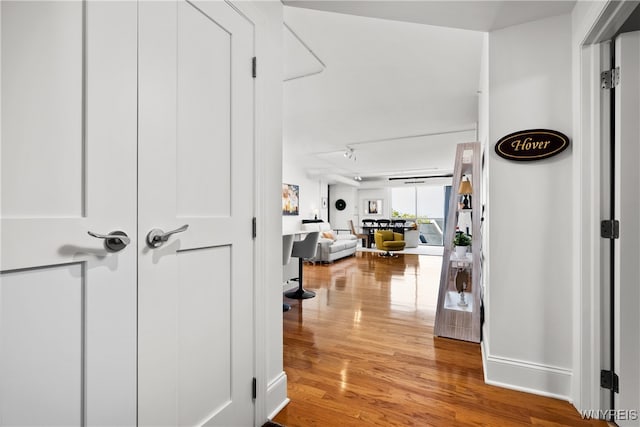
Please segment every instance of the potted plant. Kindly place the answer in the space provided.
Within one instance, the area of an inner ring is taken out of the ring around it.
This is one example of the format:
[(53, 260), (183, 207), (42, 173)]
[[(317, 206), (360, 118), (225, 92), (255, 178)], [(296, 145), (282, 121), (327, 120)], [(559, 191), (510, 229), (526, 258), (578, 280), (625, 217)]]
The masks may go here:
[(456, 257), (461, 258), (466, 257), (467, 247), (471, 245), (472, 241), (470, 236), (463, 232), (457, 231), (454, 237), (453, 241), (455, 248)]

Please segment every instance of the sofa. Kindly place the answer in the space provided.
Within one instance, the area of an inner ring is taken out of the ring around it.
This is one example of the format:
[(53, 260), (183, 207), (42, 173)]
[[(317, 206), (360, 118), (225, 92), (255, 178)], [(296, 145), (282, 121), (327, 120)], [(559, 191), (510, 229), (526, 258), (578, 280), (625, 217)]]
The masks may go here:
[(338, 233), (332, 229), (329, 223), (320, 222), (316, 223), (301, 224), (303, 231), (320, 231), (320, 237), (316, 254), (310, 261), (315, 262), (323, 262), (328, 263), (346, 257), (350, 256), (355, 254), (358, 241), (356, 236), (352, 234)]

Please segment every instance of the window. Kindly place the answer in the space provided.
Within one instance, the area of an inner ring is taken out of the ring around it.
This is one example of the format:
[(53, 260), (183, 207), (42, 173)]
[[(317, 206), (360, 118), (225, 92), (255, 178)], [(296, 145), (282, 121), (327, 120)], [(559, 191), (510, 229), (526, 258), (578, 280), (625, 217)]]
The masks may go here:
[(392, 218), (403, 218), (416, 221), (419, 225), (418, 229), (424, 244), (442, 246), (442, 232), (444, 225), (445, 190), (443, 185), (432, 185), (430, 186), (408, 187), (396, 187), (391, 189), (391, 202)]

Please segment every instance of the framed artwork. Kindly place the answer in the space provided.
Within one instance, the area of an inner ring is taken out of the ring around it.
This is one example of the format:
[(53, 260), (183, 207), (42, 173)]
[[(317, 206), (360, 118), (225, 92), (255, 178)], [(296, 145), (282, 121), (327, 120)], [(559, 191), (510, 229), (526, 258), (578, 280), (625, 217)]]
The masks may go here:
[(282, 188), (282, 214), (287, 216), (292, 215), (299, 215), (299, 185), (287, 184), (283, 183)]
[(382, 213), (382, 200), (367, 200), (365, 203), (365, 214), (373, 215), (377, 215)]

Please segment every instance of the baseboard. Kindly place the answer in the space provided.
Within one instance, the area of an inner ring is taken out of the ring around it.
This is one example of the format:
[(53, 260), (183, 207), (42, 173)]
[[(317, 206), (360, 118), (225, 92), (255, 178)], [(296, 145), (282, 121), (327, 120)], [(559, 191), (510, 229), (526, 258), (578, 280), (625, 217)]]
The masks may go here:
[(287, 396), (287, 376), (285, 372), (284, 371), (267, 385), (266, 408), (266, 412), (268, 415), (268, 419), (271, 420), (288, 404), (290, 400)]
[(505, 388), (563, 400), (571, 402), (572, 370), (532, 363), (509, 358), (490, 355), (487, 352), (483, 341), (482, 352), (485, 383)]
[(297, 281), (292, 281), (290, 282), (283, 282), (282, 287), (282, 289), (283, 293), (288, 291), (296, 289), (299, 286)]

